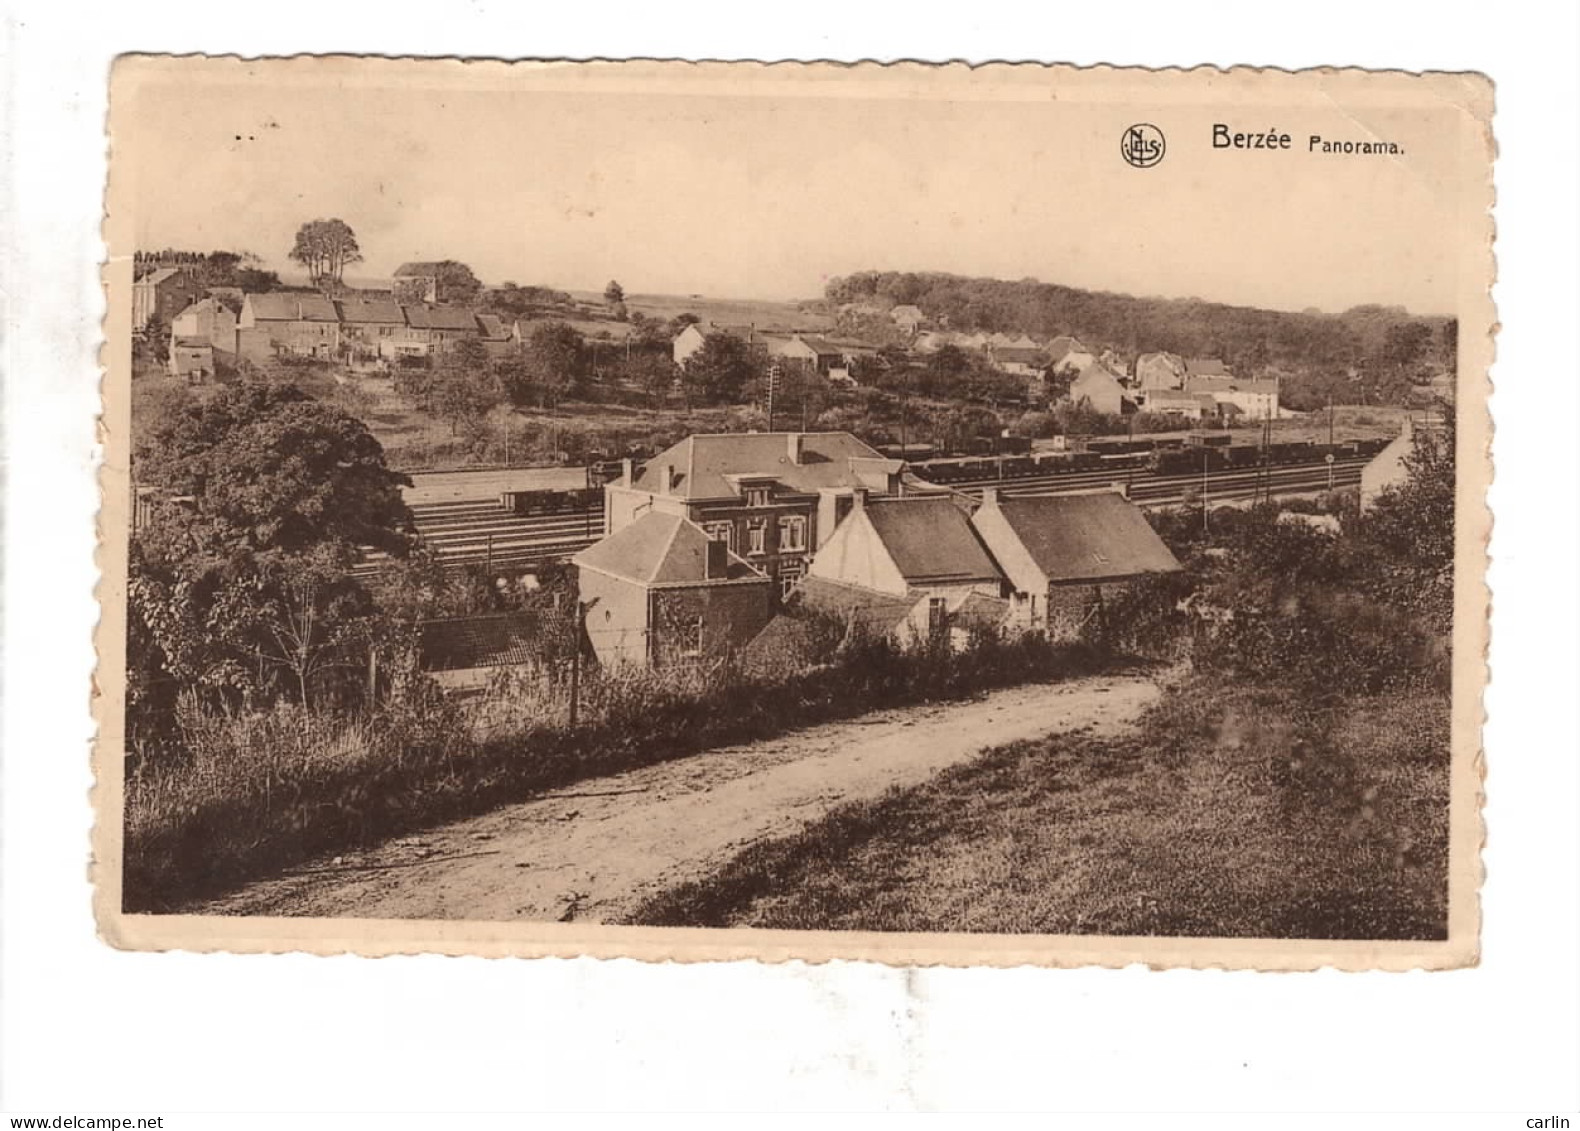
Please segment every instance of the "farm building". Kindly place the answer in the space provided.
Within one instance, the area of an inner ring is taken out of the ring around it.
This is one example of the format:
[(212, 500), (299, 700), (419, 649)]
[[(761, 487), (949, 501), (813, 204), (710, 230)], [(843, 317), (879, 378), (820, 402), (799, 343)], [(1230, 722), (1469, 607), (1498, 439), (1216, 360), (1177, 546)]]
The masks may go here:
[(1179, 571), (1181, 567), (1140, 510), (1118, 491), (1000, 499), (995, 489), (984, 490), (982, 506), (972, 515), (971, 524), (1008, 580), (1011, 623), (1061, 639), (1072, 637), (1109, 602), (1140, 579)]
[(675, 513), (651, 511), (574, 556), (587, 636), (601, 664), (631, 664), (655, 668), (704, 657), (718, 658), (745, 646), (766, 625), (770, 617), (772, 580), (694, 523)]
[(176, 315), (170, 324), (172, 340), (184, 340), (189, 343), (200, 341), (207, 343), (216, 354), (234, 355), (236, 347), (237, 317), (227, 305), (212, 297), (208, 297), (195, 302)]
[(503, 613), (438, 619), (424, 622), (420, 627), (419, 657), (422, 668), (445, 690), (452, 693), (481, 691), (500, 669), (521, 668), (541, 663), (543, 631), (537, 617), (520, 613)]

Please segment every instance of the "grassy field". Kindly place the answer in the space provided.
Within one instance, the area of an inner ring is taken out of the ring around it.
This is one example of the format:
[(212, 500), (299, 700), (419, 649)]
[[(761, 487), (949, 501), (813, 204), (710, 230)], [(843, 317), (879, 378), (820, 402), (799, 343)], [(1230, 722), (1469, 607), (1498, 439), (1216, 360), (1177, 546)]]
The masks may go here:
[(778, 928), (1254, 937), (1441, 938), (1446, 930), (1448, 742), (1447, 701), (1427, 694), (1360, 701), (1313, 711), (1275, 692), (1237, 690), (1196, 680), (1173, 689), (1129, 740), (1066, 737), (1002, 747), (923, 786), (839, 809), (794, 837), (752, 846), (705, 881), (666, 891), (636, 911), (633, 923)]
[[(628, 311), (656, 319), (669, 320), (682, 313), (694, 314), (704, 321), (728, 325), (754, 324), (761, 330), (786, 330), (819, 331), (828, 329), (832, 324), (830, 317), (804, 311), (799, 303), (761, 300), (719, 298), (699, 295), (627, 294), (626, 301)], [(585, 301), (601, 301), (601, 296), (573, 292), (573, 297)]]

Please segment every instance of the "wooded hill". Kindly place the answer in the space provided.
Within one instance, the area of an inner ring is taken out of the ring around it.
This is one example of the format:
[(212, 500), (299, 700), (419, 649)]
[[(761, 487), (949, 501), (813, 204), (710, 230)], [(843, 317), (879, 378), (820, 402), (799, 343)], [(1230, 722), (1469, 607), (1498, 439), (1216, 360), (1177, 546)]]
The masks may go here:
[(1219, 357), (1244, 375), (1276, 374), (1286, 377), (1285, 401), (1293, 408), (1314, 407), (1331, 394), (1340, 403), (1366, 399), (1399, 402), (1410, 395), (1410, 386), (1454, 370), (1457, 323), (1453, 317), (1414, 315), (1402, 307), (1363, 304), (1336, 315), (1312, 310), (1299, 313), (1213, 303), (1194, 298), (1171, 299), (1092, 291), (1029, 279), (1013, 281), (929, 272), (863, 271), (829, 281), (824, 297), (835, 309), (846, 304), (915, 305), (935, 324), (952, 330), (1025, 333), (1043, 338), (1070, 333), (1091, 348), (1110, 348), (1127, 358), (1159, 349), (1189, 357)]

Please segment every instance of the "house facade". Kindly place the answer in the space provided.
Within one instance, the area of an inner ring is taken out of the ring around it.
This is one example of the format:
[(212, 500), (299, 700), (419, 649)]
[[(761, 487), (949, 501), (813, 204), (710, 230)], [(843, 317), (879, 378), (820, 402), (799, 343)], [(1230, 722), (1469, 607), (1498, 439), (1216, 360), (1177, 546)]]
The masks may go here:
[(235, 355), (238, 318), (227, 305), (212, 297), (206, 297), (195, 302), (176, 315), (170, 322), (172, 340), (207, 343), (215, 355)]
[(1185, 382), (1185, 364), (1183, 359), (1166, 352), (1155, 352), (1140, 355), (1135, 362), (1135, 382), (1142, 390), (1182, 390)]
[(178, 268), (165, 267), (156, 269), (132, 284), (132, 327), (134, 332), (140, 332), (156, 317), (168, 328), (176, 316), (204, 296), (204, 291), (188, 271)]
[(406, 320), (402, 307), (392, 300), (353, 298), (344, 298), (335, 303), (341, 324), (341, 346), (343, 355), (354, 363), (369, 363), (386, 356), (383, 348), (386, 342), (403, 336), (406, 329)]
[(1070, 403), (1078, 404), (1085, 400), (1098, 412), (1108, 415), (1120, 415), (1125, 409), (1125, 389), (1117, 378), (1100, 365), (1092, 364), (1072, 381), (1067, 394)]
[(857, 438), (845, 432), (811, 433), (790, 432), (700, 435), (689, 437), (649, 460), (638, 473), (628, 467), (605, 487), (605, 531), (613, 535), (652, 510), (686, 518), (776, 582), (776, 601), (806, 574), (809, 561), (852, 507), (856, 490), (864, 489), (871, 495), (896, 495), (918, 489), (902, 476), (902, 461), (886, 459)]
[(1001, 499), (991, 487), (971, 519), (972, 526), (1006, 578), (1012, 624), (1059, 639), (1073, 639), (1111, 602), (1141, 579), (1180, 571), (1180, 564), (1152, 528), (1142, 511), (1117, 491)]
[(321, 295), (289, 291), (246, 295), (237, 324), (237, 353), (244, 358), (259, 362), (282, 356), (307, 357), (332, 361), (340, 352), (340, 319), (334, 303)]
[(771, 619), (773, 580), (680, 514), (652, 510), (571, 558), (577, 569), (584, 630), (594, 652), (604, 666), (631, 665), (657, 668), (721, 657), (745, 647)]
[(963, 611), (980, 618), (984, 609), (1000, 604), (1005, 615), (1009, 607), (1001, 602), (1005, 579), (975, 532), (966, 511), (953, 499), (941, 496), (904, 496), (872, 499), (864, 489), (855, 493), (852, 509), (813, 558), (808, 575), (793, 591), (800, 603), (884, 632), (903, 645), (917, 644), (952, 629), (961, 629), (956, 644), (963, 644), (967, 626), (959, 623)]
[(430, 356), (438, 356), (448, 352), (456, 342), (468, 338), (477, 339), (482, 337), (482, 330), (475, 313), (464, 307), (407, 304), (402, 306), (406, 321), (406, 330), (403, 340), (408, 346), (415, 345), (425, 347), (423, 351)]

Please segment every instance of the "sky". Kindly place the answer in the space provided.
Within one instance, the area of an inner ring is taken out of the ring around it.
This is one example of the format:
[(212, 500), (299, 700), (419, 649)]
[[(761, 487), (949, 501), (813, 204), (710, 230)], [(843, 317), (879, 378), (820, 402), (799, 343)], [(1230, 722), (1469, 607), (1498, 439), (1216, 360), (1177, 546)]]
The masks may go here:
[[(1446, 314), (1457, 292), (1458, 148), (1441, 110), (1347, 107), (1316, 101), (1248, 112), (1205, 91), (1197, 103), (1158, 104), (1121, 92), (1093, 96), (1050, 85), (986, 93), (967, 82), (944, 87), (770, 81), (761, 67), (725, 82), (595, 82), (564, 73), (488, 71), (484, 83), (410, 63), (317, 69), (233, 61), (194, 72), (121, 75), (112, 107), (112, 178), (127, 177), (138, 247), (251, 250), (284, 275), (299, 273), (286, 257), (301, 222), (334, 216), (352, 225), (366, 260), (347, 275), (379, 280), (407, 260), (449, 258), (468, 263), (482, 280), (599, 291), (613, 277), (629, 292), (772, 299), (818, 298), (828, 278), (864, 268), (943, 271), (1279, 308), (1335, 310), (1375, 302)], [(1236, 130), (1280, 129), (1293, 135), (1289, 152), (1213, 150), (1212, 125), (1223, 119)], [(1153, 121), (1169, 140), (1163, 162), (1135, 169), (1119, 157), (1126, 126)], [(1397, 141), (1405, 158), (1323, 156), (1306, 151), (1309, 135)]]

